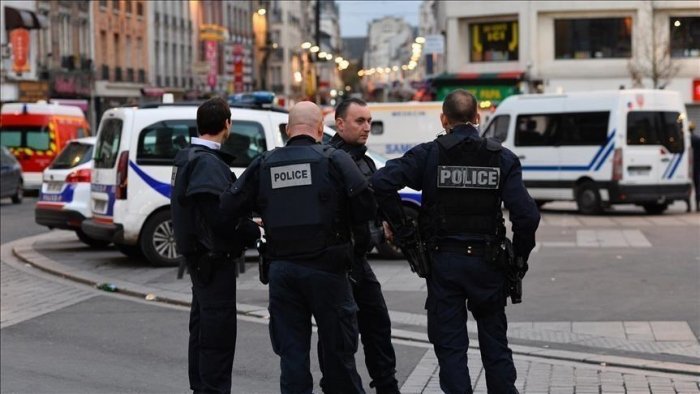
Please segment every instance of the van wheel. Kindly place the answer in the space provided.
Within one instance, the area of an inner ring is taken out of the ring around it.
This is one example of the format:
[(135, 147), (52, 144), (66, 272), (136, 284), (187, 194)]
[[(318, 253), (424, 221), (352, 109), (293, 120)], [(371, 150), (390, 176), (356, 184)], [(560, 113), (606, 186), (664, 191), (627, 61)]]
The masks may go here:
[(75, 231), (75, 232), (80, 241), (91, 247), (96, 248), (104, 248), (111, 243), (109, 241), (99, 240), (91, 237), (86, 234), (80, 229)]
[(668, 208), (668, 204), (662, 203), (646, 203), (648, 204), (643, 204), (643, 207), (646, 213), (652, 215), (656, 215), (661, 214)]
[(155, 266), (162, 267), (170, 267), (179, 265), (179, 259), (180, 255), (177, 251), (170, 210), (164, 210), (157, 213), (152, 217), (148, 221), (143, 228), (140, 241), (142, 250), (147, 259)]
[(600, 194), (598, 188), (594, 182), (586, 182), (577, 187), (576, 200), (579, 212), (586, 215), (590, 215), (599, 214), (602, 210), (602, 206)]
[(114, 245), (117, 250), (123, 254), (131, 258), (138, 259), (143, 258), (143, 253), (141, 249), (139, 244), (134, 245), (130, 245), (118, 243), (115, 242)]
[[(392, 259), (392, 260), (405, 258), (399, 247), (393, 243), (388, 241), (386, 241), (381, 244), (377, 246), (377, 250), (380, 256), (385, 259)], [(417, 226), (419, 212), (414, 208), (405, 206), (404, 211), (408, 219), (410, 219)]]
[(23, 181), (19, 181), (17, 189), (16, 192), (11, 198), (13, 204), (18, 204), (22, 203), (24, 195)]

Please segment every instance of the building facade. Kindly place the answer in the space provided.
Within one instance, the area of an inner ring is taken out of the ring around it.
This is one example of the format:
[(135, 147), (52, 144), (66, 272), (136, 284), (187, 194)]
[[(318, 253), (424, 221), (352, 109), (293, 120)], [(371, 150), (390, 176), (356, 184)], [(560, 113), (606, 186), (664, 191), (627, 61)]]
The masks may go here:
[[(561, 2), (535, 1), (483, 2), (437, 2), (436, 11), (439, 29), (446, 34), (446, 74), (436, 79), (439, 99), (454, 87), (466, 87), (476, 93), (479, 99), (497, 102), (512, 94), (520, 92), (540, 92), (551, 93), (640, 87), (661, 88), (678, 91), (687, 105), (689, 117), (697, 123), (700, 119), (700, 10), (696, 3), (683, 1), (631, 1)], [(648, 71), (656, 69), (655, 76)]]
[(228, 29), (228, 38), (224, 43), (224, 77), (226, 84), (226, 90), (228, 94), (250, 91), (254, 90), (254, 71), (255, 67), (254, 56), (255, 47), (254, 42), (255, 38), (253, 28), (253, 14), (257, 12), (258, 8), (254, 8), (254, 3), (250, 1), (229, 1), (224, 3), (225, 19), (225, 25)]
[(126, 104), (138, 104), (142, 95), (142, 89), (147, 82), (149, 73), (148, 20), (148, 8), (154, 3), (143, 0), (99, 0), (93, 4), (93, 14), (91, 30), (94, 34), (94, 62), (96, 71), (95, 76), (94, 107), (98, 119), (106, 109)]
[(267, 18), (269, 33), (269, 41), (268, 50), (266, 88), (281, 96), (285, 100), (296, 100), (300, 99), (305, 95), (302, 89), (303, 73), (302, 43), (313, 38), (308, 36), (307, 9), (308, 1), (302, 0), (270, 0)]
[(380, 19), (375, 19), (369, 24), (367, 38), (367, 45), (364, 56), (363, 63), (365, 70), (371, 70), (370, 74), (365, 74), (363, 81), (365, 91), (369, 99), (377, 101), (389, 101), (389, 94), (392, 90), (396, 91), (403, 85), (406, 68), (401, 66), (406, 66), (412, 56), (412, 45), (414, 41), (414, 29), (401, 18), (387, 16)]

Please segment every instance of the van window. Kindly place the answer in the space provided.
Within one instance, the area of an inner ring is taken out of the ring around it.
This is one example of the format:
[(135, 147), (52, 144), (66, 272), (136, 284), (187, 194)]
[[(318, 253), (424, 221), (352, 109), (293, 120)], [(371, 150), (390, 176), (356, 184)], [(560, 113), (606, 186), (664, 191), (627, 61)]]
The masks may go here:
[(562, 115), (561, 129), (559, 133), (559, 145), (578, 146), (597, 146), (604, 145), (607, 141), (609, 117), (609, 112), (589, 112), (585, 113), (566, 113)]
[(113, 118), (115, 119), (108, 119), (104, 121), (95, 146), (94, 159), (94, 168), (113, 168), (116, 163), (118, 155), (122, 129), (123, 121), (120, 119)]
[(670, 153), (679, 153), (683, 152), (684, 148), (682, 125), (682, 120), (678, 112), (644, 111), (634, 111), (627, 114), (627, 145), (661, 145), (668, 149)]
[(82, 127), (80, 127), (76, 129), (76, 133), (77, 137), (75, 138), (81, 138), (88, 137), (89, 135), (86, 129)]
[(38, 151), (46, 151), (50, 150), (52, 140), (46, 127), (4, 126), (0, 130), (0, 141), (2, 145), (11, 148), (27, 148)]
[(65, 147), (52, 163), (50, 167), (52, 169), (69, 169), (88, 162), (92, 159), (93, 146), (88, 144), (84, 144), (76, 142), (71, 142)]
[(179, 150), (189, 147), (191, 137), (196, 136), (196, 120), (163, 120), (146, 127), (140, 132), (139, 137), (137, 151), (137, 164), (170, 166)]
[(375, 135), (379, 135), (383, 134), (384, 130), (384, 128), (383, 121), (373, 121), (371, 124), (370, 134)]
[(244, 121), (233, 121), (231, 134), (222, 146), (222, 150), (236, 157), (231, 167), (246, 167), (256, 158), (262, 154), (267, 150), (267, 146), (264, 129), (262, 125), (256, 122)]
[(510, 121), (510, 115), (499, 115), (490, 123), (487, 129), (484, 134), (484, 137), (488, 137), (493, 138), (500, 142), (504, 142), (506, 140)]
[(517, 117), (515, 136), (515, 146), (553, 146), (558, 143), (557, 139), (558, 125), (560, 117), (556, 114), (544, 114), (542, 115), (521, 115)]

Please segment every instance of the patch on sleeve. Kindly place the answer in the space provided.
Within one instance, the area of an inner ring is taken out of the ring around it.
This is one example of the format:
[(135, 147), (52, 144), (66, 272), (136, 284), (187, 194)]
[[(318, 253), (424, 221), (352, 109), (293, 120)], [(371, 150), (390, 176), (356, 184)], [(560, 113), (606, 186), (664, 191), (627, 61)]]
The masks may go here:
[(311, 168), (310, 163), (304, 163), (302, 164), (298, 164), (275, 167), (270, 168), (270, 172), (272, 185), (272, 189), (301, 186), (312, 185)]
[(179, 166), (173, 166), (172, 171), (171, 182), (171, 186), (174, 186)]
[(439, 166), (437, 183), (438, 188), (454, 188), (477, 189), (498, 189), (500, 182), (500, 168), (496, 167), (479, 167), (457, 166)]

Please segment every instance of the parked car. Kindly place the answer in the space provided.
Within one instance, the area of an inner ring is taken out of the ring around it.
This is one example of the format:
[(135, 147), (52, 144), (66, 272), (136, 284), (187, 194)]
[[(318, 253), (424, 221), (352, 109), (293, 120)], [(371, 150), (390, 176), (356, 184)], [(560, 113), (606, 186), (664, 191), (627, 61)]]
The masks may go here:
[(43, 173), (43, 181), (35, 211), (35, 221), (39, 224), (48, 227), (75, 231), (79, 239), (87, 245), (95, 247), (106, 247), (110, 242), (93, 238), (81, 231), (81, 225), (84, 219), (91, 217), (90, 202), (90, 184), (92, 168), (92, 155), (96, 137), (89, 137), (70, 141), (47, 169)]
[(21, 166), (16, 159), (5, 146), (2, 146), (0, 150), (1, 173), (0, 184), (0, 198), (11, 197), (13, 204), (19, 204), (22, 202), (24, 193), (23, 180), (23, 176)]
[[(164, 104), (147, 106), (140, 108), (119, 108), (106, 111), (100, 124), (94, 154), (94, 166), (91, 190), (92, 218), (84, 221), (82, 227), (84, 232), (94, 238), (113, 242), (120, 251), (129, 256), (144, 255), (155, 266), (172, 266), (177, 264), (179, 257), (173, 237), (170, 204), (172, 161), (178, 151), (188, 146), (191, 137), (196, 136), (196, 105)], [(238, 177), (254, 159), (266, 151), (283, 145), (286, 137), (283, 131), (288, 119), (287, 112), (273, 106), (252, 110), (247, 103), (243, 109), (232, 105), (232, 128), (230, 137), (224, 142), (222, 149), (234, 155), (236, 159), (232, 166), (232, 170)], [(420, 206), (420, 193), (407, 191), (401, 194), (405, 204), (416, 208)], [(326, 128), (326, 139), (330, 139), (334, 131)]]
[(25, 179), (25, 189), (37, 189), (41, 187), (43, 170), (48, 167), (69, 140), (90, 136), (89, 125), (81, 109), (76, 107), (56, 104), (49, 104), (41, 101), (36, 103), (8, 103), (3, 105), (0, 111), (0, 141), (2, 145), (7, 147), (21, 164)]

